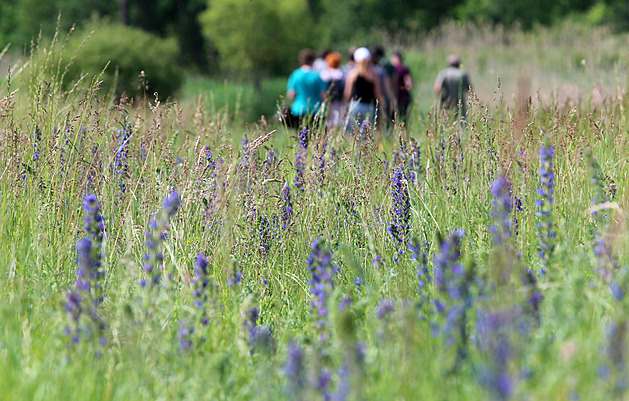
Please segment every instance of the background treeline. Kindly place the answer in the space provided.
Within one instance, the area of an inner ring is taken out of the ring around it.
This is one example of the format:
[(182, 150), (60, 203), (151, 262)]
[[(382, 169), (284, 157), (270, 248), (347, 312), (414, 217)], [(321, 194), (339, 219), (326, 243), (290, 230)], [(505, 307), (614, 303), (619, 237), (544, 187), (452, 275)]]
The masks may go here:
[[(612, 23), (619, 29), (629, 28), (629, 2), (622, 0), (567, 0), (555, 1), (533, 0), (445, 0), (441, 1), (421, 0), (390, 1), (386, 0), (279, 0), (42, 0), (3, 0), (0, 4), (0, 44), (12, 43), (13, 48), (23, 48), (39, 35), (40, 27), (45, 35), (52, 35), (56, 26), (58, 12), (62, 12), (61, 31), (67, 31), (74, 23), (81, 27), (89, 26), (93, 18), (107, 18), (111, 21), (138, 28), (163, 38), (176, 38), (180, 52), (179, 63), (204, 69), (222, 66), (248, 72), (250, 60), (243, 60), (242, 52), (233, 51), (234, 48), (247, 48), (246, 43), (253, 42), (265, 52), (269, 60), (262, 63), (266, 72), (279, 73), (288, 70), (283, 56), (268, 48), (282, 47), (292, 50), (297, 45), (306, 43), (314, 47), (329, 47), (345, 45), (351, 41), (368, 39), (376, 32), (399, 33), (431, 30), (445, 20), (472, 20), (479, 23), (501, 24), (508, 27), (517, 24), (527, 29), (539, 24), (550, 25), (569, 16), (583, 16), (593, 23)], [(288, 46), (278, 46), (279, 40), (285, 41)]]
[[(158, 93), (163, 98), (180, 94), (196, 76), (209, 76), (219, 79), (211, 85), (222, 85), (222, 78), (254, 83), (257, 103), (249, 114), (255, 118), (275, 111), (278, 93), (283, 93), (286, 75), (297, 66), (296, 55), (301, 48), (330, 48), (344, 52), (352, 45), (387, 44), (396, 43), (405, 50), (427, 36), (439, 40), (444, 25), (459, 24), (502, 32), (515, 31), (539, 31), (536, 27), (560, 25), (569, 20), (583, 27), (606, 25), (618, 31), (629, 29), (629, 2), (617, 0), (564, 0), (560, 1), (524, 0), (505, 1), (499, 0), (406, 0), (402, 1), (374, 0), (49, 0), (1, 0), (0, 5), (0, 52), (7, 50), (4, 59), (0, 56), (0, 83), (7, 80), (7, 64), (13, 64), (12, 72), (20, 71), (19, 62), (33, 56), (33, 50), (47, 46), (53, 36), (58, 33), (52, 45), (62, 48), (60, 62), (50, 66), (47, 83), (55, 77), (62, 80), (66, 90), (71, 90), (78, 80), (96, 80), (102, 93), (133, 96)], [(434, 68), (410, 54), (411, 69), (432, 78)], [(247, 94), (239, 91), (239, 100)], [(502, 40), (508, 42), (508, 34)]]

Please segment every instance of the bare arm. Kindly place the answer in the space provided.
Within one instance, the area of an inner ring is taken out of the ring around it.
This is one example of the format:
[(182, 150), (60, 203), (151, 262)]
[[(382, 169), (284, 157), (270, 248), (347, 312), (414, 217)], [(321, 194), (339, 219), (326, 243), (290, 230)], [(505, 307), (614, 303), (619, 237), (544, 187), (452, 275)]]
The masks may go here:
[(373, 74), (370, 74), (374, 84), (374, 93), (377, 100), (379, 104), (379, 107), (384, 107), (385, 101), (384, 103), (384, 98), (382, 94), (382, 89), (380, 86), (380, 81), (377, 75), (372, 73)]
[(440, 73), (437, 78), (434, 84), (433, 88), (436, 95), (439, 95), (441, 91), (443, 83), (443, 78), (441, 73)]
[(348, 74), (345, 85), (344, 92), (344, 96), (343, 96), (346, 102), (349, 102), (351, 99), (354, 83), (356, 79), (356, 70), (351, 70)]
[(386, 96), (389, 100), (390, 105), (389, 107), (393, 110), (397, 108), (397, 98), (395, 93), (393, 90), (393, 86), (391, 78), (387, 75), (386, 75), (384, 79), (384, 88), (383, 92), (386, 93)]

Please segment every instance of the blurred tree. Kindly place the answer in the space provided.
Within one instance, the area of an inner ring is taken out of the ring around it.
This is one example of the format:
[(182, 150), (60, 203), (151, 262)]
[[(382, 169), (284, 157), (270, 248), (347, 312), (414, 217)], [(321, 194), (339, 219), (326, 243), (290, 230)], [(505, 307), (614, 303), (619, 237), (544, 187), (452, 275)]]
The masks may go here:
[(181, 50), (181, 58), (179, 62), (183, 65), (193, 64), (202, 67), (207, 67), (208, 54), (197, 18), (198, 14), (206, 8), (206, 0), (34, 0), (0, 0), (0, 43), (12, 42), (14, 46), (21, 47), (29, 44), (32, 39), (36, 39), (41, 28), (44, 36), (53, 36), (56, 27), (58, 15), (61, 11), (60, 31), (63, 35), (75, 23), (79, 28), (85, 23), (89, 23), (92, 17), (110, 17), (118, 19), (123, 24), (136, 27), (163, 37), (176, 37)]
[(604, 4), (604, 15), (603, 22), (610, 22), (618, 29), (624, 31), (629, 30), (629, 1), (625, 0), (604, 0), (599, 3)]
[(219, 53), (222, 67), (229, 72), (250, 75), (258, 85), (262, 76), (272, 74), (286, 74), (296, 66), (297, 55), (300, 49), (317, 42), (311, 15), (305, 0), (211, 0), (206, 11), (200, 14), (200, 19), (204, 36), (215, 46)]
[(462, 4), (457, 7), (456, 15), (461, 19), (470, 19), (482, 22), (489, 22), (501, 24), (509, 27), (516, 23), (520, 24), (523, 28), (528, 29), (537, 24), (550, 25), (573, 13), (585, 12), (595, 4), (598, 0), (561, 0), (557, 1), (537, 0), (515, 0), (511, 1), (493, 0), (465, 0)]
[(119, 95), (124, 92), (131, 96), (146, 95), (150, 96), (157, 91), (163, 100), (177, 92), (183, 79), (182, 75), (177, 65), (179, 54), (177, 44), (174, 38), (162, 39), (138, 28), (126, 26), (116, 22), (112, 23), (105, 20), (92, 20), (90, 24), (71, 37), (65, 56), (64, 64), (68, 64), (69, 60), (91, 30), (95, 31), (90, 38), (81, 48), (75, 61), (71, 64), (64, 84), (70, 87), (81, 74), (88, 74), (88, 83), (91, 77), (98, 76), (106, 65), (110, 63), (102, 77), (103, 83), (101, 87), (103, 93), (111, 92)]
[(407, 31), (427, 30), (436, 26), (444, 19), (455, 17), (456, 7), (464, 0), (443, 0), (439, 1), (427, 0), (388, 1), (378, 0), (348, 0), (341, 2), (337, 0), (318, 0), (321, 2), (322, 14), (320, 27), (323, 45), (348, 43), (360, 39), (369, 38), (371, 32), (375, 30), (397, 33)]
[(119, 20), (123, 23), (165, 37), (172, 36), (176, 38), (180, 48), (182, 65), (188, 65), (193, 64), (204, 69), (208, 64), (208, 53), (197, 17), (206, 7), (206, 0), (118, 0), (119, 4), (118, 9)]
[(109, 15), (115, 12), (117, 3), (105, 0), (3, 0), (0, 3), (0, 42), (10, 42), (17, 47), (29, 46), (31, 41), (36, 40), (41, 29), (43, 37), (51, 37), (54, 33), (58, 22), (59, 12), (62, 18), (59, 22), (60, 34), (65, 35), (74, 24), (79, 25), (93, 16)]

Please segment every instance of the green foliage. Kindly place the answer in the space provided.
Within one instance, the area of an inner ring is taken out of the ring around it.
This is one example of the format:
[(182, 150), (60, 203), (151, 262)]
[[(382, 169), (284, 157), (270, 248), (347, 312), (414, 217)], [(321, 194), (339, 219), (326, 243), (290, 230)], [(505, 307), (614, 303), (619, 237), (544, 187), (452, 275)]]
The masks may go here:
[[(65, 54), (69, 61), (70, 56), (81, 46), (77, 57), (74, 61), (67, 76), (71, 80), (78, 78), (80, 74), (88, 74), (97, 77), (109, 62), (102, 77), (103, 81), (102, 89), (107, 93), (113, 89), (119, 95), (124, 92), (131, 96), (147, 94), (151, 95), (157, 91), (162, 99), (174, 94), (182, 83), (183, 77), (178, 65), (178, 49), (175, 39), (161, 39), (139, 29), (104, 21), (96, 21), (91, 26), (93, 33), (84, 44), (85, 39), (89, 34), (87, 30), (76, 33), (69, 44), (69, 51)], [(140, 78), (143, 70), (144, 78)]]
[(208, 3), (208, 9), (199, 15), (204, 35), (218, 51), (221, 58), (221, 64), (226, 71), (258, 75), (263, 74), (285, 74), (295, 67), (298, 51), (304, 47), (311, 46), (315, 41), (312, 19), (304, 0), (213, 0)]
[(120, 7), (119, 21), (127, 25), (133, 26), (162, 37), (169, 36), (176, 37), (184, 63), (191, 63), (202, 68), (208, 64), (208, 58), (207, 51), (198, 20), (198, 14), (206, 8), (206, 0), (189, 0), (185, 1), (175, 0), (161, 0), (157, 1), (151, 0), (126, 0)]
[(585, 0), (556, 2), (540, 0), (518, 1), (484, 0), (465, 0), (457, 6), (456, 14), (458, 18), (465, 20), (472, 20), (484, 22), (490, 22), (507, 26), (512, 26), (516, 23), (527, 29), (532, 27), (537, 24), (550, 25), (561, 20), (572, 13), (584, 12), (598, 2), (594, 0)]
[[(58, 23), (61, 32), (66, 32), (74, 25), (79, 26), (83, 23), (89, 21), (92, 16), (112, 15), (116, 10), (116, 2), (104, 0), (50, 0), (46, 1), (32, 0), (5, 0), (0, 3), (0, 43), (11, 42), (17, 49), (28, 45), (32, 41), (36, 41), (41, 29), (42, 36), (52, 36)], [(62, 15), (58, 22), (59, 14)]]

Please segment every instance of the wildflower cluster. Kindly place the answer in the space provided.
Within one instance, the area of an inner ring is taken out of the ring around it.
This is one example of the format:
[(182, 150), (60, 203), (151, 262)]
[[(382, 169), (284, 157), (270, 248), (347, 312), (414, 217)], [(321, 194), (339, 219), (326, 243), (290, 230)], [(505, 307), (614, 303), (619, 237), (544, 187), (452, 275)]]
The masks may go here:
[(199, 253), (195, 259), (194, 276), (192, 281), (194, 302), (199, 316), (199, 319), (202, 325), (208, 325), (209, 321), (207, 307), (207, 303), (209, 299), (209, 292), (212, 284), (208, 275), (208, 261), (203, 253)]
[(332, 264), (332, 255), (328, 249), (326, 249), (322, 240), (318, 239), (312, 243), (311, 249), (311, 253), (307, 261), (307, 265), (311, 276), (309, 283), (313, 297), (311, 305), (314, 309), (317, 321), (317, 328), (320, 334), (320, 339), (322, 342), (328, 339), (327, 327), (328, 307), (328, 298), (334, 287), (334, 276), (337, 271), (336, 267)]
[(274, 149), (269, 149), (267, 152), (266, 157), (263, 163), (262, 168), (264, 172), (266, 179), (275, 178), (276, 174), (277, 176), (276, 168), (278, 164), (277, 153)]
[(303, 130), (301, 130), (299, 135), (300, 141), (296, 157), (295, 166), (296, 173), (294, 180), (294, 185), (299, 191), (304, 192), (305, 190), (305, 175), (306, 161), (308, 153), (309, 132), (308, 128)]
[(287, 380), (287, 394), (289, 399), (298, 400), (303, 400), (304, 392), (306, 388), (307, 380), (306, 376), (305, 357), (303, 349), (298, 343), (291, 341), (288, 346), (285, 365), (284, 363), (284, 373)]
[(467, 339), (466, 328), (466, 317), (467, 311), (471, 306), (471, 297), (470, 288), (473, 277), (471, 272), (467, 272), (461, 261), (461, 249), (464, 232), (460, 230), (454, 230), (448, 238), (441, 241), (440, 248), (434, 259), (434, 279), (438, 293), (434, 302), (437, 313), (445, 318), (440, 327), (436, 327), (436, 332), (445, 336), (446, 345), (450, 346), (457, 345), (457, 358), (455, 366), (464, 358), (466, 353), (465, 344)]
[(392, 205), (391, 211), (392, 219), (389, 227), (389, 231), (395, 242), (399, 253), (403, 252), (403, 246), (407, 241), (410, 230), (411, 207), (407, 181), (404, 172), (401, 168), (395, 168), (391, 183)]
[(603, 175), (599, 166), (595, 159), (590, 155), (591, 159), (590, 164), (590, 171), (591, 177), (590, 181), (594, 184), (595, 190), (592, 200), (593, 207), (591, 213), (594, 224), (592, 239), (592, 248), (597, 260), (600, 272), (605, 279), (608, 279), (612, 271), (619, 268), (617, 259), (613, 252), (611, 244), (605, 234), (608, 224), (608, 213), (604, 205), (610, 198), (611, 196), (606, 189)]
[(490, 231), (493, 238), (493, 242), (495, 246), (504, 246), (511, 237), (512, 222), (510, 216), (512, 208), (511, 188), (509, 182), (504, 176), (500, 176), (491, 186), (491, 192), (493, 198), (491, 212), (491, 220)]
[(264, 256), (268, 255), (272, 245), (273, 234), (272, 233), (272, 227), (271, 223), (268, 218), (264, 216), (260, 216), (257, 230), (258, 246), (258, 250), (260, 254)]
[(394, 310), (394, 304), (393, 300), (381, 299), (376, 309), (376, 314), (379, 320), (383, 320), (384, 319), (391, 314)]
[[(102, 268), (102, 249), (104, 225), (99, 202), (95, 195), (87, 195), (83, 201), (83, 209), (86, 213), (85, 218), (85, 229), (88, 235), (77, 242), (77, 263), (76, 280), (73, 289), (67, 293), (65, 308), (72, 326), (66, 326), (65, 332), (71, 339), (71, 343), (78, 343), (82, 335), (86, 337), (90, 337), (93, 326), (100, 334), (105, 328), (105, 324), (100, 315), (98, 309), (103, 300), (103, 290), (101, 282), (104, 275)], [(86, 312), (90, 320), (88, 324), (82, 324), (81, 320)], [(107, 341), (101, 336), (99, 341), (103, 344)]]
[(481, 382), (490, 392), (495, 400), (506, 400), (510, 399), (514, 388), (514, 378), (510, 371), (510, 364), (514, 353), (512, 341), (514, 326), (514, 320), (517, 319), (517, 314), (510, 310), (504, 309), (499, 309), (488, 312), (479, 311), (477, 323), (477, 337), (479, 341), (479, 347), (484, 356), (484, 363), (481, 372)]
[(127, 185), (126, 183), (130, 173), (128, 161), (129, 155), (129, 143), (132, 135), (132, 131), (125, 128), (126, 129), (119, 129), (117, 135), (119, 139), (117, 140), (118, 146), (116, 150), (116, 154), (114, 160), (113, 170), (116, 177), (120, 192), (117, 196), (121, 197), (127, 190)]
[(149, 229), (145, 233), (145, 244), (147, 251), (143, 258), (143, 269), (146, 273), (148, 277), (148, 281), (143, 279), (140, 284), (144, 287), (148, 284), (151, 288), (158, 285), (161, 281), (164, 257), (161, 249), (162, 245), (166, 238), (166, 234), (169, 227), (170, 220), (176, 213), (180, 205), (180, 199), (178, 191), (174, 191), (165, 198), (162, 208), (155, 219), (152, 219), (149, 223)]
[(428, 265), (428, 254), (429, 244), (426, 240), (422, 246), (416, 239), (414, 239), (409, 245), (409, 249), (412, 253), (412, 257), (417, 263), (418, 292), (419, 300), (418, 310), (420, 313), (420, 317), (423, 321), (425, 318), (423, 308), (427, 301), (430, 291), (428, 287), (432, 280)]
[(534, 271), (530, 269), (526, 269), (522, 271), (521, 280), (523, 286), (527, 292), (525, 309), (537, 324), (539, 325), (541, 320), (540, 315), (540, 307), (544, 297), (537, 284), (537, 279)]
[(281, 216), (282, 228), (285, 229), (289, 226), (292, 220), (293, 216), (293, 202), (291, 196), (291, 192), (289, 184), (285, 184), (282, 189), (282, 204), (283, 202), (282, 212)]
[(271, 329), (267, 325), (259, 324), (260, 311), (258, 307), (254, 307), (245, 312), (245, 319), (243, 323), (247, 331), (249, 343), (252, 355), (256, 350), (261, 351), (270, 351), (273, 347), (273, 341)]
[(393, 152), (393, 166), (401, 168), (405, 173), (409, 182), (417, 185), (420, 176), (423, 172), (421, 148), (415, 139), (411, 139), (409, 145), (401, 141), (399, 149), (398, 149)]
[(326, 174), (326, 156), (328, 145), (327, 143), (323, 143), (323, 148), (319, 154), (315, 157), (317, 170), (316, 171), (316, 177), (318, 182), (319, 188), (319, 194), (322, 194), (322, 190), (324, 186)]
[(179, 346), (178, 351), (185, 351), (191, 349), (193, 345), (193, 341), (192, 336), (194, 335), (195, 331), (194, 325), (186, 320), (179, 320), (179, 328), (177, 334), (177, 338), (179, 342)]
[(39, 159), (39, 145), (41, 141), (41, 131), (39, 127), (36, 127), (34, 132), (33, 135), (33, 157), (32, 159), (35, 164)]
[[(539, 153), (540, 167), (539, 171), (540, 181), (538, 189), (538, 193), (539, 197), (536, 203), (539, 220), (537, 225), (538, 229), (539, 247), (538, 255), (542, 260), (547, 262), (551, 256), (555, 246), (555, 239), (556, 235), (553, 226), (553, 219), (552, 215), (554, 191), (555, 189), (554, 160), (555, 154), (553, 146), (546, 147), (542, 146)], [(540, 273), (545, 274), (546, 272), (543, 268)]]
[(604, 352), (607, 362), (599, 368), (599, 374), (603, 380), (607, 381), (613, 395), (618, 399), (624, 399), (623, 395), (626, 393), (629, 385), (627, 377), (627, 340), (629, 333), (628, 321), (622, 319), (617, 319), (610, 324), (607, 335), (607, 343)]
[(216, 215), (217, 207), (215, 202), (219, 192), (219, 184), (217, 166), (217, 161), (209, 147), (204, 147), (204, 157), (207, 163), (203, 171), (208, 172), (207, 176), (206, 187), (207, 198), (203, 198), (205, 206), (205, 212), (210, 216)]
[(408, 166), (409, 181), (410, 181), (417, 185), (420, 176), (423, 172), (421, 149), (420, 145), (413, 139), (411, 142), (411, 147), (409, 151)]

